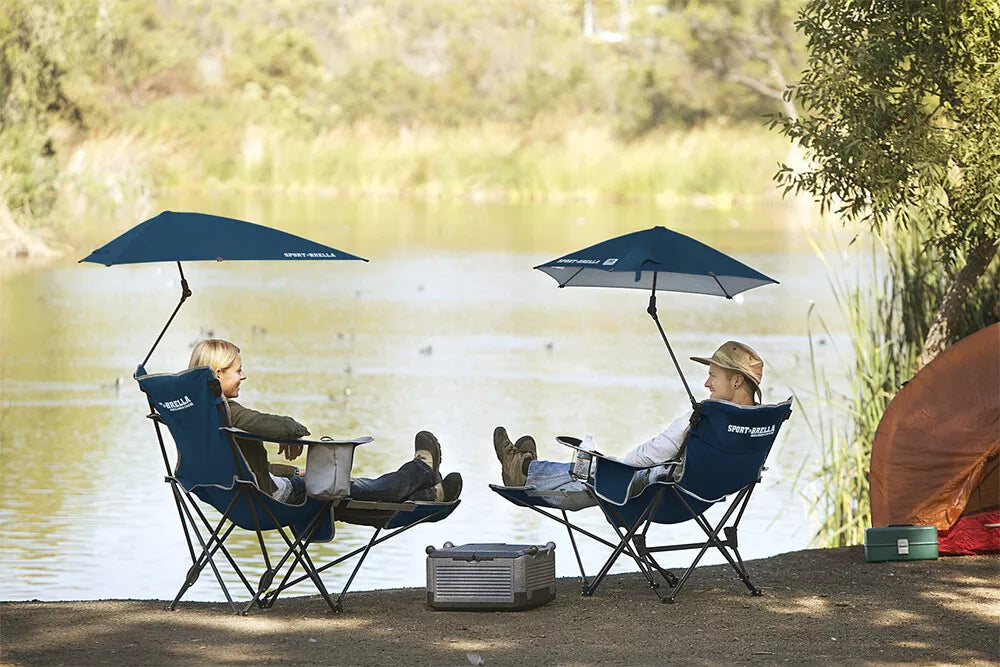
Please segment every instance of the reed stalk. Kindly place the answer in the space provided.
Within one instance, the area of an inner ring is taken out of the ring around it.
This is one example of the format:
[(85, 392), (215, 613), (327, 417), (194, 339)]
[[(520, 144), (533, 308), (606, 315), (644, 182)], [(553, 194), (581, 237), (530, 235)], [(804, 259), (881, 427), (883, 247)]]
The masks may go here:
[[(865, 529), (871, 526), (868, 474), (874, 435), (886, 407), (904, 383), (911, 378), (938, 303), (963, 258), (948, 262), (930, 243), (925, 227), (918, 220), (909, 228), (874, 240), (853, 284), (847, 284), (820, 253), (829, 272), (831, 286), (837, 303), (847, 322), (854, 360), (849, 363), (847, 394), (837, 391), (826, 370), (817, 364), (812, 322), (816, 320), (829, 339), (834, 339), (822, 318), (810, 310), (810, 352), (815, 403), (803, 409), (809, 429), (820, 444), (820, 461), (808, 498), (818, 525), (813, 541), (818, 546), (847, 546), (862, 543)], [(951, 343), (1000, 319), (1000, 263), (995, 259), (969, 298), (962, 323)]]

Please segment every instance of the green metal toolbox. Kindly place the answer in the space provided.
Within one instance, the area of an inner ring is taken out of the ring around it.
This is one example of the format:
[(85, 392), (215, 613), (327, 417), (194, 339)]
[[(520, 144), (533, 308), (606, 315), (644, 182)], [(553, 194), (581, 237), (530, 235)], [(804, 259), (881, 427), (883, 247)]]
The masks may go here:
[(865, 557), (867, 562), (914, 560), (933, 560), (938, 558), (938, 540), (937, 531), (934, 526), (900, 525), (891, 525), (886, 527), (868, 528), (865, 532)]

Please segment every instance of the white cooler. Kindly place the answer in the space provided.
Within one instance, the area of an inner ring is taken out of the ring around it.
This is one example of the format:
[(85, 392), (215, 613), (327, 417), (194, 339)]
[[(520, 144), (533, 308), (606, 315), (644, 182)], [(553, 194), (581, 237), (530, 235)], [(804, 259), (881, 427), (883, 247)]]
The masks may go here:
[(456, 546), (447, 541), (442, 548), (427, 547), (427, 601), (431, 608), (442, 610), (520, 610), (544, 605), (555, 598), (555, 545), (552, 541), (544, 545), (472, 544)]

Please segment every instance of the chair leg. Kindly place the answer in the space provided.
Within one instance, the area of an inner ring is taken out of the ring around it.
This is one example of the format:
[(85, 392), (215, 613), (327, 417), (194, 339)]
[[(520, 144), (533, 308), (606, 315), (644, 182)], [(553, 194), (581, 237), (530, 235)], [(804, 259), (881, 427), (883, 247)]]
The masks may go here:
[(645, 577), (658, 596), (657, 585), (640, 555), (634, 552), (628, 545), (639, 528), (649, 517), (657, 504), (661, 494), (658, 493), (657, 498), (647, 506), (638, 518), (628, 528), (623, 535), (618, 523), (624, 523), (619, 516), (612, 516), (612, 512), (603, 501), (599, 501), (599, 505), (620, 538), (619, 544), (615, 546), (611, 555), (583, 595), (592, 596), (615, 562), (622, 553), (627, 551), (636, 562)]
[[(211, 534), (215, 536), (216, 532), (201, 512), (197, 504), (188, 496), (182, 495), (176, 480), (170, 476), (164, 479), (170, 484), (172, 492), (193, 567), (199, 562), (199, 555), (195, 554), (191, 533), (195, 536), (204, 553), (206, 546), (193, 516), (186, 502), (186, 499), (199, 515), (206, 529)], [(214, 560), (208, 560), (218, 583), (231, 606), (233, 605), (232, 599), (217, 567)], [(171, 611), (175, 610), (177, 603), (190, 584), (183, 587), (178, 596), (167, 609)], [(190, 567), (187, 577), (193, 576)], [(237, 572), (242, 578), (242, 574), (237, 567)], [(197, 580), (197, 574), (193, 577)], [(201, 568), (197, 568), (199, 573)]]
[(382, 528), (376, 528), (368, 544), (364, 547), (356, 550), (350, 554), (337, 560), (338, 563), (342, 559), (361, 552), (360, 557), (337, 599), (335, 612), (342, 612), (342, 603), (350, 586), (365, 560), (373, 547), (397, 535), (421, 524), (432, 520), (436, 517), (440, 515), (443, 510), (439, 510), (428, 515), (408, 525), (403, 526), (394, 530), (388, 534), (379, 538)]
[(636, 551), (648, 564), (653, 569), (661, 575), (670, 587), (676, 586), (678, 582), (678, 578), (670, 571), (660, 566), (646, 546), (645, 535), (637, 535), (633, 536), (633, 543), (636, 547)]
[[(265, 606), (261, 603), (262, 595), (269, 585), (275, 570), (271, 567), (269, 554), (253, 507), (254, 498), (252, 489), (248, 486), (241, 486), (214, 528), (197, 504), (192, 499), (191, 504), (209, 534), (209, 539), (207, 545), (196, 530), (196, 534), (203, 547), (202, 553), (189, 570), (187, 579), (169, 609), (175, 608), (181, 597), (197, 579), (200, 572), (206, 564), (211, 566), (222, 589), (234, 613), (245, 615), (254, 604), (260, 607)], [(258, 527), (255, 531), (266, 569), (260, 578), (256, 587), (249, 582), (236, 560), (225, 546), (225, 541), (237, 526), (231, 522), (224, 533), (220, 533), (232, 510), (243, 497), (247, 495), (254, 523)], [(234, 602), (214, 562), (214, 557), (219, 551), (224, 555), (251, 596), (250, 601), (240, 608)], [(194, 526), (193, 517), (189, 519)]]
[[(709, 540), (701, 545), (698, 553), (690, 565), (685, 571), (675, 586), (671, 589), (670, 593), (663, 601), (669, 603), (674, 603), (680, 591), (688, 579), (697, 567), (701, 559), (712, 545), (711, 527), (706, 523), (702, 524), (703, 519), (699, 516), (694, 516), (695, 520), (704, 531), (709, 534)], [(728, 561), (729, 557), (724, 548), (716, 539), (716, 545)]]
[[(279, 584), (275, 589), (264, 592), (265, 588), (261, 588), (260, 603), (261, 608), (269, 608), (273, 606), (281, 592), (291, 585), (287, 583), (297, 565), (301, 564), (306, 575), (296, 581), (301, 581), (307, 578), (311, 579), (320, 594), (333, 610), (334, 604), (314, 564), (308, 554), (308, 548), (332, 501), (328, 501), (316, 512), (300, 535), (291, 541), (283, 528), (276, 528), (288, 548), (272, 569), (268, 564), (269, 571), (276, 573), (282, 569), (290, 557), (294, 556)], [(262, 503), (263, 508), (274, 525), (279, 523), (268, 506)], [(266, 582), (266, 588), (270, 588), (273, 578), (273, 573)]]
[(368, 543), (364, 548), (362, 553), (337, 599), (334, 611), (338, 613), (343, 611), (342, 602), (351, 584), (374, 545), (378, 543), (377, 538), (382, 529), (376, 528)]
[[(682, 495), (674, 489), (680, 500), (692, 515), (693, 518), (709, 539), (701, 547), (697, 556), (665, 601), (670, 603), (675, 602), (678, 594), (695, 568), (709, 548), (714, 546), (724, 557), (753, 595), (758, 596), (762, 593), (752, 583), (738, 553), (736, 546), (719, 540), (718, 533), (722, 531), (724, 526), (737, 508), (742, 506), (740, 516), (748, 501), (751, 489), (746, 489), (738, 495), (717, 525), (713, 528), (703, 516), (694, 512)], [(729, 552), (728, 546), (731, 546), (739, 561), (738, 565)]]
[[(255, 603), (260, 608), (264, 608), (264, 598), (280, 566), (272, 567), (269, 552), (262, 532), (259, 528), (260, 522), (255, 505), (259, 501), (258, 497), (248, 492), (248, 505), (254, 526), (257, 527), (255, 533), (261, 555), (264, 562), (265, 569), (261, 574), (258, 580), (256, 589), (251, 598), (242, 610), (242, 614), (246, 615)], [(260, 504), (273, 521), (273, 515), (265, 503)]]
[[(710, 525), (705, 522), (704, 528), (708, 528), (707, 532), (711, 546), (715, 546), (720, 553), (724, 556), (738, 576), (748, 589), (753, 596), (758, 596), (762, 593), (756, 588), (750, 579), (748, 574), (742, 564), (742, 560), (739, 556), (738, 552), (734, 547), (733, 551), (739, 561), (739, 564), (729, 552), (726, 544), (718, 539), (718, 535), (719, 527), (712, 531)], [(709, 545), (706, 543), (706, 550)]]
[[(281, 592), (298, 582), (307, 578), (311, 579), (318, 592), (324, 599), (332, 611), (337, 611), (336, 605), (331, 598), (314, 563), (308, 553), (308, 549), (324, 515), (328, 511), (332, 501), (328, 501), (313, 517), (302, 532), (294, 541), (290, 540), (282, 529), (277, 529), (288, 546), (288, 550), (277, 567), (280, 568), (284, 562), (289, 556), (294, 555), (294, 560), (287, 568), (280, 584), (265, 596), (264, 600), (266, 608), (273, 606)], [(298, 564), (302, 565), (305, 575), (291, 584), (287, 582)]]
[(176, 507), (192, 563), (196, 560), (196, 555), (188, 526), (185, 520), (184, 509), (182, 506), (183, 502), (183, 498), (180, 493), (177, 482), (169, 476), (164, 479), (170, 484), (172, 493), (174, 497)]
[(589, 585), (578, 547), (573, 534), (573, 530), (566, 514), (566, 510), (560, 510), (563, 521), (567, 529), (568, 534), (580, 572), (581, 586), (581, 593), (585, 595)]
[[(284, 582), (276, 591), (282, 591), (306, 580), (315, 574), (317, 578), (323, 572), (362, 553), (362, 562), (371, 549), (399, 534), (426, 522), (434, 520), (442, 511), (438, 511), (427, 515), (411, 524), (395, 529), (390, 533), (378, 536), (378, 532), (383, 529), (378, 529), (367, 544), (339, 557), (334, 560), (314, 569), (314, 573), (308, 573), (289, 581)], [(355, 571), (339, 596), (336, 602), (331, 605), (332, 611), (342, 611), (342, 603), (350, 584), (360, 567), (360, 563), (355, 566)]]
[[(580, 553), (574, 535), (575, 531), (613, 550), (618, 545), (570, 522), (565, 510), (560, 510), (562, 518), (541, 508), (532, 505), (518, 504), (518, 506), (524, 507), (565, 526), (568, 532), (581, 575), (581, 592), (585, 596), (590, 584), (584, 570)], [(630, 557), (636, 558), (629, 548), (626, 552)]]
[[(723, 529), (726, 536), (725, 544), (729, 545), (736, 560), (738, 565), (738, 572), (741, 572), (745, 577), (744, 581), (749, 583), (749, 574), (738, 549), (738, 545), (737, 526), (728, 526)], [(748, 585), (752, 596), (760, 596), (762, 592), (751, 583)]]
[[(173, 611), (186, 591), (197, 581), (203, 568), (206, 564), (210, 565), (220, 586), (231, 608), (236, 612), (236, 607), (225, 583), (214, 561), (214, 555), (221, 549), (232, 562), (232, 558), (225, 549), (224, 542), (236, 527), (232, 524), (220, 537), (220, 532), (228, 514), (235, 502), (235, 498), (214, 529), (192, 499), (191, 503), (209, 533), (207, 544), (202, 537), (186, 503), (181, 505), (193, 532), (202, 548), (201, 552), (194, 560), (186, 575), (185, 580), (173, 601), (168, 606), (168, 610)], [(248, 587), (250, 586), (237, 567), (238, 573)]]
[[(752, 485), (743, 491), (734, 501), (720, 522), (710, 534), (710, 539), (726, 559), (753, 596), (761, 596), (761, 591), (752, 583), (738, 550), (737, 527), (739, 521), (743, 514), (753, 489)], [(737, 507), (741, 508), (736, 520), (736, 525), (723, 527)], [(723, 542), (718, 540), (720, 530), (725, 533), (727, 539)], [(705, 526), (710, 527), (706, 520)], [(732, 555), (728, 552), (732, 549)]]
[(186, 573), (184, 582), (174, 599), (168, 607), (170, 611), (175, 610), (180, 600), (187, 590), (195, 584), (206, 564), (211, 567), (222, 590), (229, 604), (235, 610), (235, 604), (214, 561), (214, 555), (218, 552), (224, 541), (231, 533), (234, 527), (230, 526), (220, 537), (217, 532), (210, 535), (207, 543), (201, 538), (200, 533), (195, 532), (203, 549)]
[(641, 531), (636, 533), (631, 540), (641, 560), (638, 564), (654, 591), (662, 601), (663, 596), (658, 592), (659, 584), (654, 582), (653, 571), (657, 572), (671, 586), (675, 585), (676, 577), (670, 572), (661, 567), (653, 556), (646, 542), (646, 535), (652, 523), (652, 517), (660, 503), (662, 498), (658, 497), (654, 499), (655, 504), (645, 522)]

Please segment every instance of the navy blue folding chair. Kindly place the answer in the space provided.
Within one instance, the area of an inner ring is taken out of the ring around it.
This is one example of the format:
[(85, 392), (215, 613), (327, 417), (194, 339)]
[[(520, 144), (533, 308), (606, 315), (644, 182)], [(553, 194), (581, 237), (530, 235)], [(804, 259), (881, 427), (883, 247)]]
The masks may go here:
[[(738, 550), (738, 527), (755, 486), (760, 480), (766, 459), (782, 424), (791, 414), (791, 400), (776, 405), (740, 406), (728, 402), (708, 399), (697, 404), (679, 458), (672, 464), (684, 466), (680, 479), (673, 481), (673, 466), (667, 467), (667, 478), (653, 480), (633, 497), (632, 492), (637, 473), (644, 470), (598, 454), (593, 455), (593, 472), (586, 484), (586, 491), (601, 509), (619, 537), (615, 544), (570, 522), (564, 509), (559, 517), (551, 511), (559, 506), (552, 502), (552, 495), (565, 492), (540, 491), (529, 487), (490, 487), (513, 503), (535, 510), (567, 527), (580, 569), (584, 595), (592, 595), (622, 553), (632, 558), (661, 601), (673, 602), (703, 556), (711, 547), (719, 550), (754, 596), (761, 594), (751, 581)], [(653, 524), (677, 524), (693, 520), (705, 534), (706, 541), (681, 544), (652, 545), (648, 531)], [(612, 552), (595, 578), (589, 582), (573, 535), (578, 532), (611, 548)], [(680, 578), (658, 564), (653, 554), (657, 553), (698, 549), (696, 557)], [(706, 511), (717, 504), (725, 506), (724, 515), (713, 526), (704, 515)], [(579, 439), (564, 437), (559, 440), (571, 448), (578, 449)], [(670, 588), (667, 594), (661, 593), (657, 573), (665, 580)]]
[[(192, 562), (182, 585), (169, 607), (173, 610), (207, 565), (211, 568), (232, 610), (245, 613), (255, 605), (262, 608), (273, 606), (280, 593), (301, 582), (310, 580), (333, 611), (341, 611), (344, 596), (372, 547), (422, 523), (445, 519), (461, 501), (390, 503), (352, 500), (348, 497), (323, 500), (308, 497), (301, 506), (282, 503), (261, 492), (248, 465), (234, 439), (232, 432), (271, 442), (278, 441), (232, 429), (218, 380), (207, 366), (172, 374), (147, 374), (140, 365), (135, 377), (146, 395), (167, 474)], [(313, 543), (330, 541), (335, 535), (335, 520), (374, 526), (375, 530), (368, 543), (317, 568), (307, 550)], [(265, 570), (255, 585), (250, 582), (225, 543), (236, 527), (255, 532)], [(322, 582), (322, 571), (361, 555), (335, 602)], [(216, 556), (221, 553), (252, 597), (241, 607), (234, 601), (219, 569)], [(358, 439), (337, 441), (290, 440), (305, 446), (348, 447), (347, 466), (352, 461), (354, 448), (372, 441), (370, 435)], [(274, 530), (280, 535), (284, 543), (284, 554), (273, 560), (262, 532)], [(176, 465), (172, 470), (160, 425), (166, 425), (176, 445)], [(216, 509), (222, 516), (213, 521), (206, 516), (194, 497)], [(304, 573), (294, 578), (295, 568), (301, 567)]]

